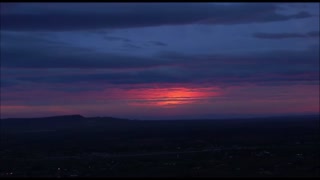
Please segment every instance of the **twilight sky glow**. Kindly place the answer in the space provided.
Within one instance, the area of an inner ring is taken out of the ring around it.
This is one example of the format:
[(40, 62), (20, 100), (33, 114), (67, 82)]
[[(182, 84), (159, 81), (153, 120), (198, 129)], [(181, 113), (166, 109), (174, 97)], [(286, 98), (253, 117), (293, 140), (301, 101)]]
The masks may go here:
[(305, 114), (319, 113), (319, 3), (1, 3), (1, 118), (16, 117), (34, 117), (69, 114), (80, 114), (86, 116), (110, 116), (126, 118), (151, 119), (194, 118), (217, 118)]

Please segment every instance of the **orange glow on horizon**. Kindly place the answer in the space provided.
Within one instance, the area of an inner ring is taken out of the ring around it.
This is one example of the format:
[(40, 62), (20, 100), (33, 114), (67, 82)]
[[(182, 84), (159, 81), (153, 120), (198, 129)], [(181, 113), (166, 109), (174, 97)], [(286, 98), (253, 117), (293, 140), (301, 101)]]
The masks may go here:
[(142, 102), (136, 103), (132, 103), (135, 105), (145, 105), (164, 106), (181, 105), (186, 104), (190, 104), (204, 100), (208, 99), (208, 98), (217, 96), (221, 94), (222, 93), (218, 92), (212, 88), (201, 88), (197, 89), (193, 88), (157, 88), (153, 89), (145, 89), (141, 90), (138, 92), (136, 91), (128, 93), (128, 96), (136, 98), (140, 100), (142, 100)]
[(169, 105), (174, 105), (189, 104), (195, 101), (194, 99), (197, 98), (203, 97), (204, 95), (203, 93), (199, 92), (193, 92), (189, 89), (183, 88), (176, 88), (178, 89), (166, 90), (167, 91), (163, 90), (163, 92), (159, 94), (162, 96), (163, 96), (162, 101), (157, 102), (156, 105), (162, 106)]

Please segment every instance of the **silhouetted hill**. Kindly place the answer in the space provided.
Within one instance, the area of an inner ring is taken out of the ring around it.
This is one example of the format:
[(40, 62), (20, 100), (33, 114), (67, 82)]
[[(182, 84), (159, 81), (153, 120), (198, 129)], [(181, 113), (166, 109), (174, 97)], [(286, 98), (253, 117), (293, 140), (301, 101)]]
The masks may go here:
[(44, 117), (46, 119), (71, 119), (69, 120), (78, 119), (86, 118), (80, 115), (64, 115), (62, 116), (58, 116)]
[(9, 118), (0, 120), (1, 124), (1, 128), (5, 131), (41, 131), (50, 130), (73, 129), (87, 129), (93, 126), (98, 126), (105, 125), (112, 126), (116, 124), (121, 124), (130, 120), (124, 119), (109, 117), (86, 118), (80, 115), (65, 115), (61, 116), (57, 116), (37, 118)]
[[(43, 167), (44, 174), (51, 166), (55, 175), (58, 168), (65, 169), (73, 173), (72, 167), (79, 172), (88, 172), (92, 175), (114, 173), (114, 168), (105, 163), (120, 165), (117, 170), (121, 175), (127, 173), (127, 169), (134, 169), (142, 165), (141, 172), (145, 173), (150, 171), (145, 169), (151, 167), (168, 168), (169, 172), (173, 169), (177, 172), (194, 170), (194, 166), (197, 162), (203, 168), (208, 168), (208, 172), (216, 171), (212, 174), (221, 172), (220, 165), (225, 164), (224, 169), (228, 172), (234, 169), (252, 164), (247, 173), (250, 174), (253, 170), (258, 172), (260, 167), (277, 166), (288, 170), (288, 174), (308, 166), (314, 168), (314, 160), (318, 158), (319, 146), (319, 116), (274, 117), (241, 119), (207, 120), (132, 120), (109, 117), (94, 117), (88, 118), (77, 115), (60, 116), (41, 118), (15, 119), (7, 119), (1, 120), (0, 139), (1, 144), (0, 153), (1, 160), (5, 166), (1, 168), (2, 172), (5, 167), (7, 172), (19, 173), (23, 175), (30, 172), (36, 172)], [(166, 167), (169, 161), (176, 162), (175, 166)], [(263, 157), (259, 154), (266, 152), (273, 153)], [(288, 163), (296, 162), (301, 165), (292, 166)], [(181, 152), (181, 158), (176, 157), (176, 152)], [(302, 170), (307, 174), (315, 171)], [(141, 154), (130, 158), (130, 154)], [(151, 155), (158, 152), (163, 155)]]
[(66, 120), (70, 119), (69, 120), (79, 119), (86, 118), (80, 115), (62, 115), (60, 116), (52, 116), (46, 117), (30, 118), (11, 118), (1, 119), (4, 120), (16, 121), (21, 120), (40, 120), (49, 119), (54, 120), (52, 119), (57, 120)]
[(253, 131), (280, 130), (284, 130), (287, 128), (296, 128), (297, 130), (301, 130), (305, 128), (315, 128), (319, 127), (319, 116), (315, 115), (305, 116), (296, 116), (274, 117), (240, 119), (200, 120), (133, 120), (110, 117), (91, 117), (87, 118), (80, 115), (65, 115), (63, 116), (58, 116), (39, 118), (12, 118), (0, 120), (1, 124), (1, 129), (6, 132), (47, 131), (58, 130), (81, 131), (103, 131), (120, 133), (130, 131), (140, 131), (142, 128), (146, 135), (149, 133), (184, 133), (188, 131), (203, 133), (210, 131), (216, 131), (214, 132), (224, 131), (224, 132), (237, 130), (246, 131)]

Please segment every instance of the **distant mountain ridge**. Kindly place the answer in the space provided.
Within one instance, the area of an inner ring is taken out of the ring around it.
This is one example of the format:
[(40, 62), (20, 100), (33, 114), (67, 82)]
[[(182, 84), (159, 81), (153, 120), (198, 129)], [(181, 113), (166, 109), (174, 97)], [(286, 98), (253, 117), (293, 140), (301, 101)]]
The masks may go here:
[(134, 136), (139, 137), (165, 137), (169, 138), (173, 136), (181, 136), (185, 137), (190, 136), (195, 136), (195, 134), (201, 134), (204, 136), (213, 132), (218, 133), (232, 133), (236, 132), (241, 134), (251, 133), (255, 134), (267, 133), (274, 134), (275, 131), (279, 133), (288, 131), (293, 132), (299, 132), (303, 133), (307, 131), (317, 131), (319, 128), (319, 116), (287, 117), (276, 118), (236, 119), (219, 120), (209, 119), (205, 120), (201, 119), (196, 120), (134, 120), (109, 117), (84, 117), (80, 115), (67, 115), (65, 116), (58, 116), (42, 118), (16, 119), (4, 119), (0, 120), (0, 137), (6, 137), (6, 135), (2, 136), (2, 134), (7, 134), (24, 133), (28, 134), (30, 133), (36, 136), (41, 136), (45, 134), (48, 136), (57, 136), (62, 137), (76, 134), (84, 138), (87, 136), (94, 136), (97, 138), (101, 138), (101, 136), (114, 137), (114, 136), (130, 138)]
[(10, 120), (17, 119), (62, 119), (60, 118), (67, 119), (80, 119), (85, 118), (84, 116), (76, 114), (77, 115), (68, 115), (52, 116), (42, 117), (26, 118), (5, 118), (1, 120), (10, 119)]
[[(72, 115), (68, 115), (50, 116), (44, 117), (24, 118), (0, 118), (0, 120), (19, 120), (28, 119), (32, 120), (41, 119), (62, 119), (66, 120), (69, 119), (73, 120), (78, 119), (95, 119), (114, 120), (128, 120), (135, 121), (133, 120), (124, 118), (110, 117), (109, 116), (103, 117), (85, 117), (79, 114), (73, 114)], [(222, 118), (216, 118), (194, 119), (187, 119), (190, 120), (233, 120), (237, 119), (241, 120), (260, 119), (280, 119), (287, 118), (285, 119), (295, 118), (293, 119), (302, 118), (319, 118), (320, 116), (320, 114), (313, 114), (311, 115), (293, 115), (265, 116), (251, 117), (243, 118), (245, 117), (237, 118), (226, 118), (220, 119)], [(163, 121), (181, 120), (185, 120), (183, 119), (174, 119), (170, 120), (160, 120)], [(153, 121), (160, 121), (158, 120), (150, 120)], [(137, 120), (140, 121), (142, 120)]]

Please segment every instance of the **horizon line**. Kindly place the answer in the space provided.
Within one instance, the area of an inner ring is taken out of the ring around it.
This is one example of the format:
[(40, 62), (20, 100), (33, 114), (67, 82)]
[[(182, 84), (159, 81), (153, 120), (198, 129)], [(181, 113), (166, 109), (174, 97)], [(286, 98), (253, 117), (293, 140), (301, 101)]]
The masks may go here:
[[(219, 120), (238, 119), (251, 119), (272, 118), (291, 117), (310, 116), (319, 116), (319, 120), (320, 118), (320, 112), (318, 113), (307, 113), (303, 114), (303, 113), (298, 114), (294, 114), (268, 115), (238, 115), (241, 117), (233, 117), (237, 115), (230, 115), (228, 118), (227, 115), (216, 115), (220, 117), (208, 117), (206, 118), (202, 117), (196, 118), (198, 117), (184, 118), (173, 118), (175, 117), (169, 118), (158, 119), (148, 118), (126, 118), (111, 116), (84, 116), (80, 114), (75, 114), (55, 115), (51, 116), (31, 117), (13, 117), (1, 118), (0, 116), (0, 120), (11, 119), (36, 119), (51, 118), (68, 117), (77, 116), (81, 118), (109, 118), (127, 120), (137, 120), (141, 121), (146, 120), (154, 121), (169, 120)], [(222, 116), (226, 116), (225, 117), (221, 117)]]

